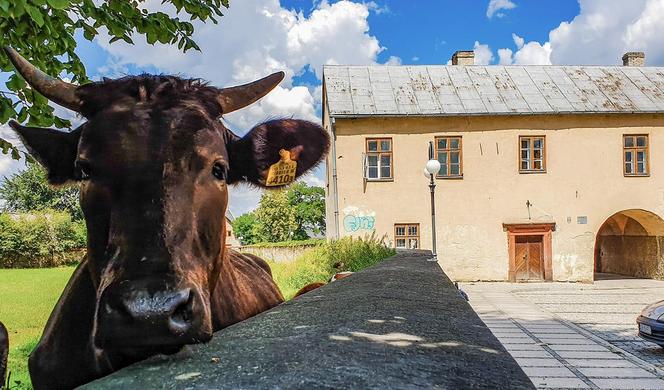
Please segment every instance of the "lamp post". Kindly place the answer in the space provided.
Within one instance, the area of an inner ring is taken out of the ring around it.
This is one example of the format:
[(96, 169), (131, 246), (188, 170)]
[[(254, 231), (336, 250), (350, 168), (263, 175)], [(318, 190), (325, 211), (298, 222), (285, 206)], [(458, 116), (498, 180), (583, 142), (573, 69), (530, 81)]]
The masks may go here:
[(432, 252), (433, 256), (429, 261), (437, 261), (436, 238), (435, 210), (435, 186), (436, 188), (434, 177), (439, 171), (441, 166), (439, 161), (437, 159), (433, 159), (432, 153), (430, 153), (430, 160), (426, 164), (424, 171), (425, 176), (427, 176), (430, 180), (429, 189), (430, 187), (431, 205), (431, 213), (432, 235)]

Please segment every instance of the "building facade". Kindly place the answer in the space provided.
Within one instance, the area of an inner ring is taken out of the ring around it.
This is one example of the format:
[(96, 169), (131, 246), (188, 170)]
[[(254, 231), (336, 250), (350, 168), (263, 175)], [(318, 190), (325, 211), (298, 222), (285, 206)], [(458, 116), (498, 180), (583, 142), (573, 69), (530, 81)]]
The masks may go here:
[(446, 273), (455, 280), (542, 280), (593, 281), (597, 271), (658, 278), (664, 276), (664, 95), (664, 68), (633, 66), (632, 59), (644, 61), (641, 53), (627, 53), (624, 67), (538, 66), (485, 66), (463, 65), (471, 55), (467, 52), (452, 60), (459, 65), (441, 66), (328, 66), (324, 67), (323, 124), (333, 135), (333, 146), (327, 161), (327, 232), (330, 237), (377, 235), (396, 248), (432, 248), (429, 180), (422, 173), (430, 154), (442, 164), (435, 181), (435, 195), (438, 259)]

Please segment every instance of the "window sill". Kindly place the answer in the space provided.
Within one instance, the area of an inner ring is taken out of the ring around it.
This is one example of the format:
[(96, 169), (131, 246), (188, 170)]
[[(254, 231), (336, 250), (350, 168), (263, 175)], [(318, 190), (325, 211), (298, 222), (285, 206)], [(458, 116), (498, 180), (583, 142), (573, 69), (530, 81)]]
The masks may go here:
[(370, 179), (366, 178), (365, 180), (368, 182), (393, 182), (394, 180), (393, 178), (379, 179)]
[(545, 170), (520, 170), (519, 173), (522, 174), (544, 174), (548, 172)]
[(455, 176), (436, 176), (436, 179), (447, 180), (459, 180), (463, 179), (463, 175), (457, 175)]
[(643, 177), (650, 177), (650, 174), (624, 174), (624, 177), (630, 177), (628, 178), (638, 177), (636, 178)]

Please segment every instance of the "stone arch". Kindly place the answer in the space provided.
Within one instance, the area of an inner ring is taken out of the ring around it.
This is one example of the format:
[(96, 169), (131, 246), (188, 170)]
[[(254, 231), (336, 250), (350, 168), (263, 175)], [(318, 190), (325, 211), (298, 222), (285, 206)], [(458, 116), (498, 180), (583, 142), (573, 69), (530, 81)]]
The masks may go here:
[(613, 214), (602, 224), (597, 233), (595, 247), (595, 272), (610, 273), (638, 277), (664, 279), (664, 219), (652, 212), (641, 209), (628, 209)]

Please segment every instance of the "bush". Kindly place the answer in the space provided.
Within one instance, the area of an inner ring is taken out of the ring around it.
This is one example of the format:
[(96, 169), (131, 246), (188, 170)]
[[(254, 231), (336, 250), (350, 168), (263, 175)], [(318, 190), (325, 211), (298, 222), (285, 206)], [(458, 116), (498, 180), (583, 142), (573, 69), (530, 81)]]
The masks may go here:
[(68, 212), (47, 211), (33, 214), (0, 214), (0, 268), (27, 268), (60, 266), (77, 262), (82, 257), (86, 243), (86, 230), (84, 221), (72, 221)]
[(311, 283), (328, 281), (335, 273), (343, 271), (357, 272), (378, 263), (382, 260), (395, 254), (395, 250), (386, 246), (383, 239), (378, 239), (374, 235), (362, 238), (346, 237), (336, 241), (331, 241), (308, 250), (291, 263), (270, 263), (274, 278), (286, 299), (290, 299), (301, 288)]

